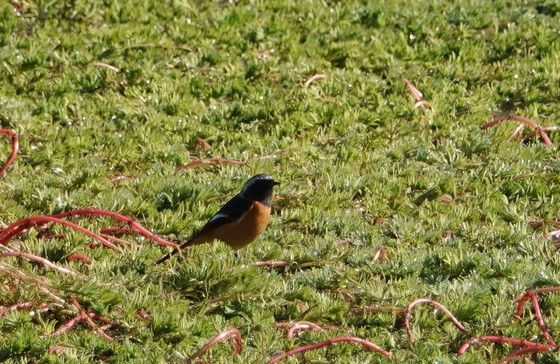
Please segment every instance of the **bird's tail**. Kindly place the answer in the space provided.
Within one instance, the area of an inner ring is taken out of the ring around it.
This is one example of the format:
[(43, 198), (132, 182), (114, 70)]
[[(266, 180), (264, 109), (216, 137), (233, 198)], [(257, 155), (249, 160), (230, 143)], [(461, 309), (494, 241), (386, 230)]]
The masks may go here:
[(183, 244), (178, 248), (176, 248), (172, 251), (157, 261), (156, 264), (160, 264), (163, 263), (175, 255), (181, 250), (185, 249), (188, 245), (190, 245), (192, 241), (192, 239), (189, 239), (188, 241)]

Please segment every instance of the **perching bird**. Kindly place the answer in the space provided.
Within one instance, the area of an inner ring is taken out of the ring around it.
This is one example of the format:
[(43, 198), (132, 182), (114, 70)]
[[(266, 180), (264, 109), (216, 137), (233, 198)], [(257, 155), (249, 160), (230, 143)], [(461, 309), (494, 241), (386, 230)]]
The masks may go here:
[(199, 232), (195, 234), (177, 249), (166, 255), (156, 263), (161, 264), (177, 253), (179, 249), (183, 249), (188, 246), (211, 242), (215, 240), (220, 240), (236, 250), (244, 247), (255, 240), (265, 229), (269, 222), (271, 209), (273, 186), (280, 184), (270, 176), (265, 174), (258, 174), (248, 180), (241, 191), (229, 201), (209, 220)]

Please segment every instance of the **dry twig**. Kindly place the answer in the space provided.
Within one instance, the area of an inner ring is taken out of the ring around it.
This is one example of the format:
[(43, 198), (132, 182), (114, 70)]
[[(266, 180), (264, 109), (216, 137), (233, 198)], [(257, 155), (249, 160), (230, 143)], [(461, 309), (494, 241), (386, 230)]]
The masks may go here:
[(186, 169), (197, 166), (204, 165), (216, 164), (237, 165), (243, 166), (247, 165), (247, 163), (241, 161), (229, 159), (221, 158), (207, 158), (205, 159), (192, 161), (181, 166), (176, 167), (176, 170)]

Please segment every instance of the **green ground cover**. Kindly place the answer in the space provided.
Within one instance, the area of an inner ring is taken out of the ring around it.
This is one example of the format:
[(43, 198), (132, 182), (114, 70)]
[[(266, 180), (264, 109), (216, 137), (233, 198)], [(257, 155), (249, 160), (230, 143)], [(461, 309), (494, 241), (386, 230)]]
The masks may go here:
[[(50, 291), (114, 320), (110, 343), (82, 324), (57, 337), (50, 335), (76, 312), (12, 312), (0, 318), (0, 359), (11, 363), (44, 362), (181, 362), (221, 331), (236, 326), (244, 336), (243, 354), (234, 357), (228, 344), (217, 345), (203, 358), (215, 363), (258, 363), (297, 346), (341, 335), (354, 335), (374, 342), (394, 354), (394, 362), (465, 363), (495, 362), (513, 350), (511, 346), (486, 344), (473, 347), (462, 357), (455, 355), (462, 342), (479, 335), (501, 335), (546, 342), (527, 307), (522, 322), (512, 320), (516, 298), (531, 288), (560, 286), (560, 259), (552, 239), (544, 236), (560, 218), (559, 134), (552, 131), (550, 148), (533, 137), (524, 142), (505, 141), (516, 125), (508, 122), (484, 131), (479, 128), (496, 114), (521, 114), (544, 126), (558, 125), (560, 92), (560, 7), (556, 1), (306, 1), (284, 0), (231, 2), (175, 1), (4, 1), (0, 7), (0, 126), (18, 131), (21, 153), (0, 183), (0, 223), (6, 225), (30, 215), (46, 215), (82, 207), (96, 207), (115, 211), (134, 218), (158, 234), (180, 241), (200, 226), (255, 173), (269, 173), (283, 183), (275, 192), (273, 218), (263, 237), (235, 256), (223, 243), (197, 247), (161, 266), (153, 264), (165, 251), (146, 239), (126, 237), (135, 244), (123, 247), (125, 254), (87, 247), (91, 239), (62, 227), (53, 228), (63, 239), (42, 239), (34, 229), (9, 244), (85, 274), (85, 278), (72, 277), (16, 258), (1, 258), (3, 271), (19, 271), (48, 283)], [(31, 281), (4, 274), (0, 279), (0, 306), (24, 302), (55, 303)], [(372, 363), (390, 361), (351, 343), (307, 353), (307, 362)], [(434, 298), (449, 308), (471, 331), (459, 332), (441, 312), (420, 305), (413, 313), (414, 342), (408, 341), (401, 312), (408, 303), (419, 297)], [(276, 324), (288, 320), (307, 320), (336, 329), (305, 333), (290, 342)], [(551, 335), (560, 337), (560, 295), (548, 294), (539, 298)], [(247, 161), (247, 166), (216, 165), (175, 171), (175, 167), (205, 156)], [(433, 109), (413, 108), (414, 98), (404, 89), (403, 76), (418, 86)], [(73, 219), (96, 232), (115, 223), (111, 219)], [(286, 260), (291, 266), (278, 270), (253, 266), (253, 261)], [(93, 258), (92, 265), (65, 261), (75, 251)], [(543, 363), (560, 362), (560, 354), (551, 351), (532, 358)], [(352, 314), (350, 308), (387, 307), (383, 312)], [(9, 155), (9, 142), (0, 143), (1, 161)], [(382, 245), (387, 252), (384, 260), (372, 259)], [(212, 147), (206, 152), (196, 141), (203, 137)], [(49, 347), (64, 346), (63, 353), (48, 354)], [(303, 86), (316, 73), (328, 76)], [(142, 308), (150, 315), (145, 319), (137, 314)], [(302, 355), (284, 361), (298, 363)], [(131, 177), (113, 183), (115, 176)]]

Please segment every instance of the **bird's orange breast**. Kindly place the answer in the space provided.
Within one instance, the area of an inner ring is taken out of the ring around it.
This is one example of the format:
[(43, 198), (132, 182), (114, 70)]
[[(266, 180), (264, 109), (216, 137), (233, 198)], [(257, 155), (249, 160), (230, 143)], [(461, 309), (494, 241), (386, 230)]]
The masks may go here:
[(222, 241), (234, 249), (237, 250), (249, 244), (259, 237), (266, 228), (269, 222), (271, 211), (270, 207), (258, 202), (254, 202), (251, 208), (236, 221), (224, 225), (217, 228), (202, 239), (198, 239), (194, 244), (218, 240)]

